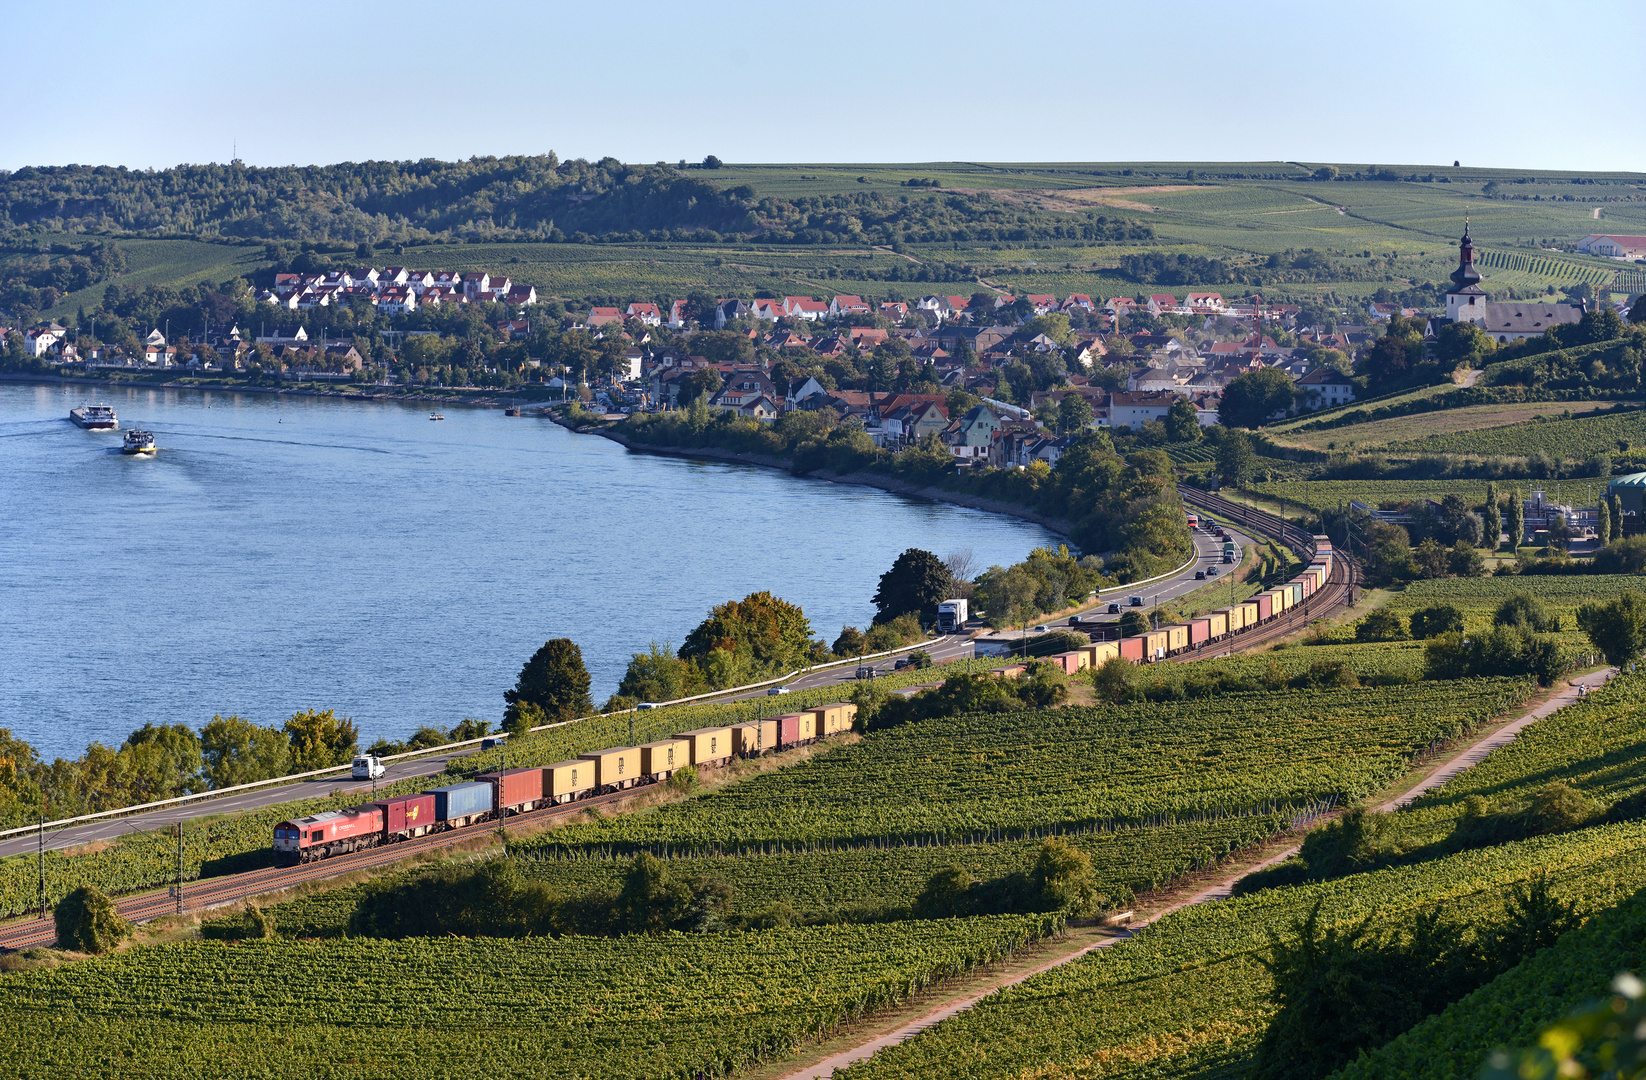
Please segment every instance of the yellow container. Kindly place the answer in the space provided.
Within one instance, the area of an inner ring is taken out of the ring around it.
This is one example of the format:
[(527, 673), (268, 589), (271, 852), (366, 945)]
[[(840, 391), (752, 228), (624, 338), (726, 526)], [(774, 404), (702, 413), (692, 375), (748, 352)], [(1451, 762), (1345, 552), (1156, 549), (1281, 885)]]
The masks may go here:
[(1160, 630), (1143, 633), (1145, 660), (1159, 659), (1169, 647), (1169, 639), (1166, 630)]
[(732, 730), (734, 753), (742, 757), (756, 756), (772, 751), (777, 747), (778, 723), (770, 718), (734, 726)]
[(835, 702), (807, 710), (817, 717), (819, 737), (826, 737), (851, 729), (857, 713), (856, 705), (849, 702)]
[(544, 767), (545, 794), (557, 802), (569, 801), (593, 789), (596, 785), (597, 765), (586, 760), (567, 760)]
[(708, 765), (722, 763), (729, 760), (733, 753), (733, 742), (730, 726), (701, 728), (675, 734), (675, 738), (687, 741), (690, 745), (691, 765)]
[(1167, 653), (1174, 653), (1189, 646), (1190, 640), (1190, 628), (1184, 624), (1172, 624), (1162, 628), (1167, 635)]
[(1118, 642), (1099, 642), (1090, 646), (1094, 656), (1092, 667), (1100, 667), (1111, 659), (1119, 657), (1120, 651)]
[(1254, 626), (1260, 621), (1260, 609), (1256, 603), (1249, 601), (1241, 605), (1243, 616), (1242, 628)]
[(578, 759), (594, 763), (596, 770), (595, 782), (599, 787), (624, 788), (632, 786), (641, 776), (641, 751), (639, 747), (617, 747), (580, 755)]
[(1229, 618), (1226, 612), (1220, 611), (1211, 613), (1207, 617), (1209, 624), (1208, 632), (1211, 638), (1219, 638), (1229, 633)]
[(684, 739), (668, 739), (639, 746), (641, 757), (640, 769), (643, 774), (666, 778), (676, 770), (688, 764), (690, 760), (690, 747)]

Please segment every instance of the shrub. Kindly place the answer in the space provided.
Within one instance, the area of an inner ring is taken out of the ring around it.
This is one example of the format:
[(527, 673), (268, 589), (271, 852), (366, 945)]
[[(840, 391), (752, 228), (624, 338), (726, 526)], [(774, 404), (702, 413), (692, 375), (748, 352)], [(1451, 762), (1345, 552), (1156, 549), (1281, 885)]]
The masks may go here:
[(1408, 636), (1404, 625), (1399, 615), (1387, 610), (1380, 609), (1370, 613), (1357, 624), (1355, 632), (1355, 641), (1363, 643), (1402, 640)]
[(104, 893), (90, 886), (81, 886), (59, 901), (54, 910), (58, 946), (62, 948), (95, 954), (111, 951), (132, 934), (130, 926), (118, 913), (113, 902)]
[(1461, 634), (1464, 630), (1464, 615), (1459, 609), (1451, 605), (1439, 604), (1419, 609), (1413, 612), (1410, 617), (1411, 636), (1416, 639), (1427, 639), (1446, 634)]
[(1558, 632), (1561, 628), (1558, 617), (1551, 615), (1541, 600), (1528, 594), (1517, 593), (1504, 600), (1494, 612), (1494, 626), (1520, 628), (1536, 633)]

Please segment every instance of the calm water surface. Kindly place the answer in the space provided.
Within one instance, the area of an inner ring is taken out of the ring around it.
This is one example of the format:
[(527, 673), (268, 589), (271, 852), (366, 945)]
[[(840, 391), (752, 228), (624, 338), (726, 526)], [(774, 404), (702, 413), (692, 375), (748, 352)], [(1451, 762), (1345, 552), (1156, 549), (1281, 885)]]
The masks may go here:
[[(144, 721), (202, 724), (218, 711), (276, 724), (300, 708), (332, 708), (355, 718), (367, 740), (472, 716), (496, 722), (522, 662), (547, 638), (566, 636), (580, 643), (599, 702), (616, 687), (630, 655), (654, 639), (680, 642), (714, 604), (764, 588), (804, 607), (816, 635), (832, 640), (843, 624), (866, 625), (878, 576), (910, 545), (943, 553), (969, 545), (984, 565), (1014, 561), (1055, 536), (1029, 523), (856, 487), (795, 479), (773, 470), (634, 454), (605, 439), (574, 435), (547, 421), (454, 407), (439, 424), (410, 404), (177, 391), (0, 386), (0, 722), (48, 756), (76, 756), (95, 738), (115, 745)], [(125, 457), (117, 434), (84, 431), (67, 422), (68, 409), (90, 400), (113, 404), (124, 426), (153, 430), (161, 450), (155, 459)]]

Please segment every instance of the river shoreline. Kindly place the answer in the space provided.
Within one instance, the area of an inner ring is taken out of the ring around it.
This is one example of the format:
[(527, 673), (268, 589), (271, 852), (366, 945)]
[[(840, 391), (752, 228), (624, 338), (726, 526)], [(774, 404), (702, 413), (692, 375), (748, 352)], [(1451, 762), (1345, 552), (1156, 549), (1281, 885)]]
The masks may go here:
[(539, 408), (560, 402), (515, 402), (511, 396), (458, 396), (418, 393), (363, 392), (359, 390), (321, 389), (318, 384), (291, 386), (222, 385), (165, 381), (161, 382), (6, 372), (0, 374), (0, 382), (49, 385), (83, 385), (122, 389), (158, 389), (325, 398), (354, 401), (394, 401), (500, 409), (518, 404), (523, 408)]
[(554, 421), (577, 434), (596, 435), (615, 442), (635, 452), (685, 458), (695, 458), (752, 465), (780, 470), (802, 478), (877, 488), (887, 492), (965, 507), (1029, 522), (1067, 538), (1074, 525), (1067, 520), (1040, 514), (1022, 506), (876, 474), (859, 472), (839, 474), (824, 470), (795, 474), (789, 461), (771, 456), (712, 448), (681, 448), (642, 443), (615, 431), (577, 426), (555, 415)]

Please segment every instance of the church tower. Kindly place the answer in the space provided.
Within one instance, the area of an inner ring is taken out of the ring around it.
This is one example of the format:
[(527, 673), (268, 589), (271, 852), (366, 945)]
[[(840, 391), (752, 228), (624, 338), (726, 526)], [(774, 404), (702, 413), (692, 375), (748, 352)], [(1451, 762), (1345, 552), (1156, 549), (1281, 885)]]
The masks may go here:
[(1487, 295), (1478, 283), (1483, 279), (1473, 263), (1473, 248), (1467, 222), (1460, 243), (1460, 257), (1458, 269), (1450, 275), (1454, 285), (1446, 294), (1446, 311), (1448, 319), (1454, 322), (1467, 321), (1483, 324), (1486, 317), (1485, 308)]

